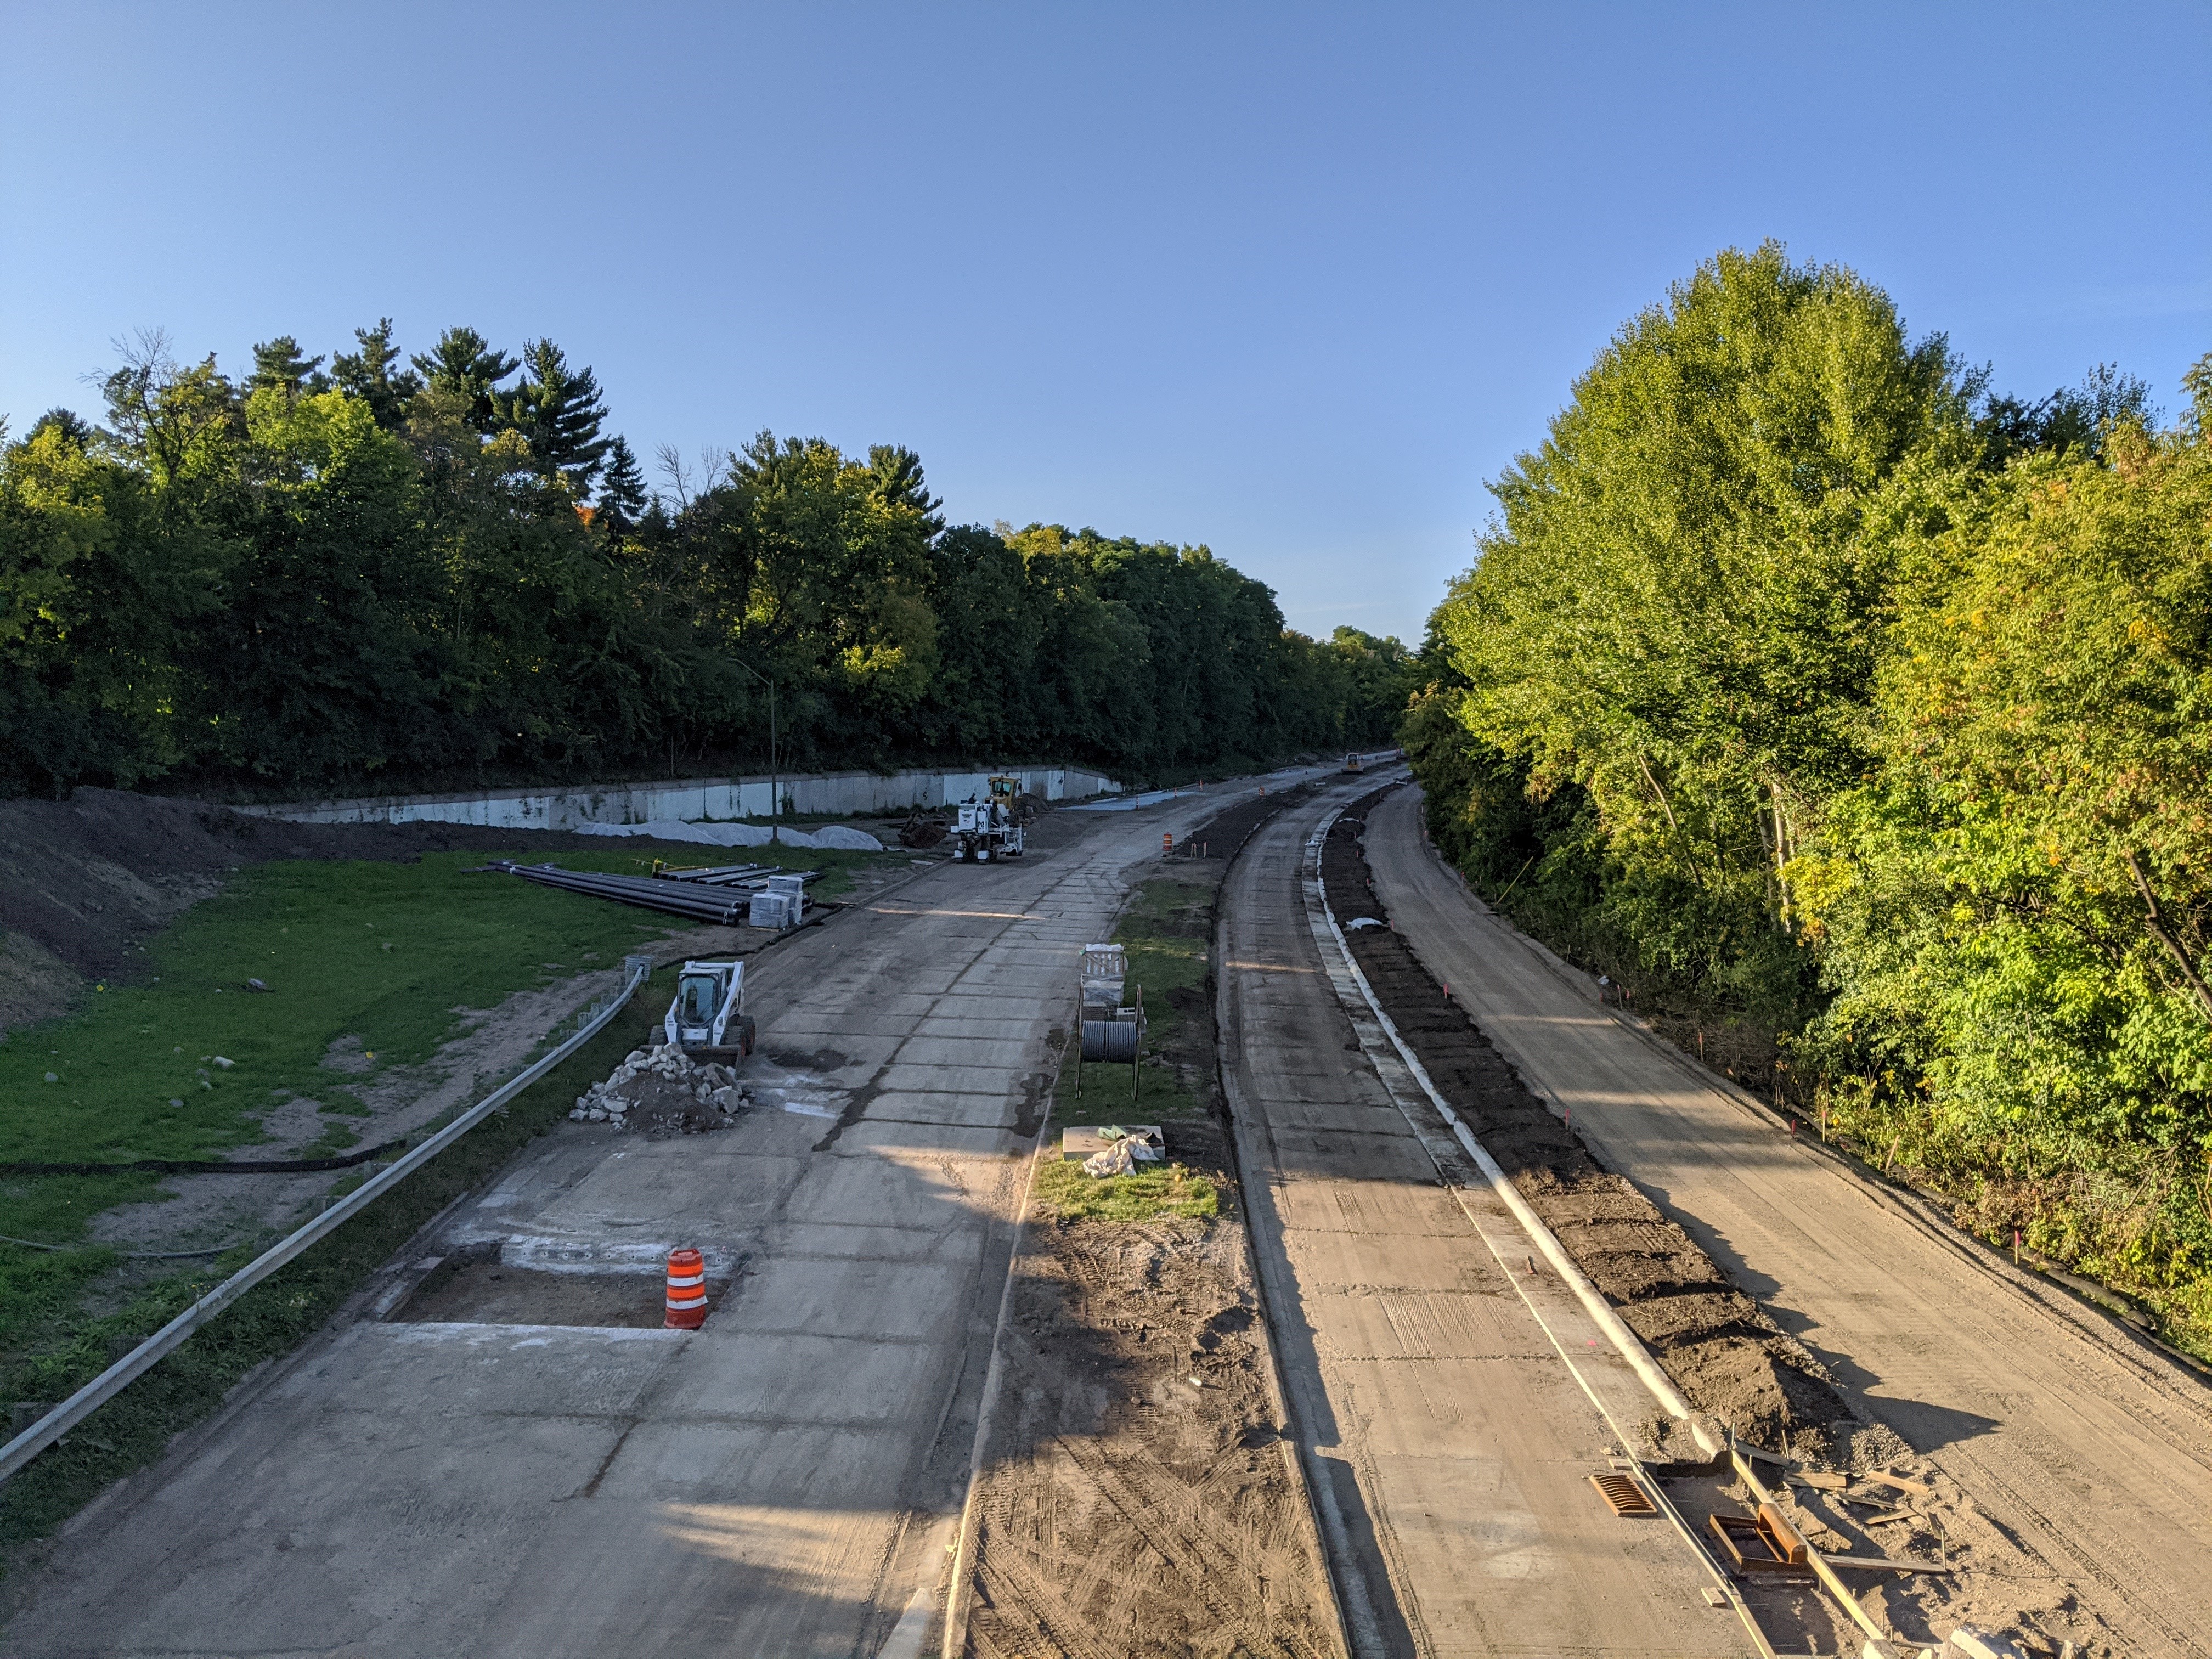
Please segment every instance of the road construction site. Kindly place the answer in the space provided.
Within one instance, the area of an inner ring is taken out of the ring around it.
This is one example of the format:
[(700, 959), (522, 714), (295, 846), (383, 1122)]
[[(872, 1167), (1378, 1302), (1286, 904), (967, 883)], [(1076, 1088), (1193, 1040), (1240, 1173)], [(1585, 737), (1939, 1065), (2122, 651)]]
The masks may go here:
[[(2206, 1655), (2212, 1593), (2212, 1391), (2200, 1375), (2067, 1291), (1996, 1257), (1664, 1046), (1480, 905), (1424, 842), (1417, 790), (1372, 771), (1224, 786), (1110, 814), (1048, 813), (1017, 860), (927, 864), (745, 959), (755, 1053), (700, 1066), (641, 1048), (563, 1122), (422, 1229), (318, 1337), (241, 1384), (222, 1412), (87, 1509), (10, 1585), (5, 1655), (1112, 1655), (1820, 1654)], [(1208, 974), (1171, 1047), (1074, 1097), (1066, 1084), (1083, 947), (1109, 938), (1132, 891), (1172, 882)], [(1161, 1121), (1166, 1152), (1218, 1209), (1073, 1218), (1037, 1197), (1066, 1127), (1146, 1117), (1120, 1079), (1185, 1102)], [(664, 1323), (663, 1280), (675, 1249), (697, 1249), (707, 1310), (695, 1330)], [(713, 956), (726, 936), (702, 928), (681, 948)]]

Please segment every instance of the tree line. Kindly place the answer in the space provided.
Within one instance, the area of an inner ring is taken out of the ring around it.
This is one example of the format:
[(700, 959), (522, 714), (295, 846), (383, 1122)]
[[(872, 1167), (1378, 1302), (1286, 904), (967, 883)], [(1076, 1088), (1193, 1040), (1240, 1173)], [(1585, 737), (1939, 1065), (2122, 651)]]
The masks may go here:
[(1884, 292), (1846, 268), (1796, 264), (1776, 246), (1721, 253), (1618, 331), (1537, 445), (1494, 483), (1497, 514), (1435, 616), (1406, 731), (1438, 844), (1514, 919), (1616, 981), (1662, 1028), (1879, 1164), (1947, 1194), (1966, 1224), (2106, 1278), (2150, 1302), (2178, 1338), (2212, 1352), (2212, 356), (2185, 377), (2185, 409), (2169, 423), (2142, 383), (2107, 367), (2040, 400), (2000, 395), (1937, 334), (1913, 339)]
[(769, 434), (690, 465), (664, 453), (658, 488), (611, 424), (595, 376), (545, 339), (509, 354), (463, 326), (406, 358), (385, 319), (326, 361), (287, 336), (255, 346), (252, 372), (234, 380), (210, 358), (179, 362), (162, 337), (140, 337), (103, 383), (97, 420), (56, 408), (0, 450), (0, 790), (55, 793), (78, 783), (283, 793), (767, 769), (772, 718), (786, 769), (941, 762), (1079, 761), (1139, 779), (1385, 740), (1404, 699), (1410, 656), (1398, 642), (1344, 628), (1323, 641), (1286, 629), (1271, 590), (1196, 547), (1141, 542), (1053, 525), (948, 526), (913, 452), (893, 445), (849, 456), (826, 441)]

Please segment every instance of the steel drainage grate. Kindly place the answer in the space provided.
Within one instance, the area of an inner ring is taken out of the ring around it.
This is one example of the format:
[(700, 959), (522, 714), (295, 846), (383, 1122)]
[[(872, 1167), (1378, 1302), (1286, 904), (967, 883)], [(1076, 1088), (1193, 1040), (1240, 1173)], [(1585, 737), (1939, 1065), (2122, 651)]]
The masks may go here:
[(1657, 1516), (1658, 1510), (1643, 1488), (1632, 1479), (1621, 1473), (1589, 1475), (1589, 1480), (1617, 1516), (1645, 1517)]

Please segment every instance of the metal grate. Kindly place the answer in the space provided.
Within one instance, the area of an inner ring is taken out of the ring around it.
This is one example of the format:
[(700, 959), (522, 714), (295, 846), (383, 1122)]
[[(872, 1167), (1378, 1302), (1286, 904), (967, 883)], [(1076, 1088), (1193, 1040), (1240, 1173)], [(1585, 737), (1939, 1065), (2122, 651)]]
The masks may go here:
[(1591, 1474), (1589, 1479), (1617, 1516), (1626, 1517), (1649, 1517), (1659, 1514), (1656, 1506), (1638, 1483), (1625, 1474)]

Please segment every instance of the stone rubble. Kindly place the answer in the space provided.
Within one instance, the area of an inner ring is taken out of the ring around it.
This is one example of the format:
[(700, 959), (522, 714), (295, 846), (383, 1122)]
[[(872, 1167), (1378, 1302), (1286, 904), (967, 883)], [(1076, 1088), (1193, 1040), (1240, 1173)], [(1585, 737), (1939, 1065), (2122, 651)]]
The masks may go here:
[(750, 1097), (729, 1069), (718, 1062), (696, 1063), (676, 1044), (658, 1044), (633, 1051), (605, 1081), (593, 1084), (576, 1102), (568, 1116), (573, 1121), (610, 1122), (622, 1128), (638, 1103), (623, 1088), (633, 1082), (657, 1080), (691, 1094), (699, 1103), (727, 1115), (739, 1111)]

